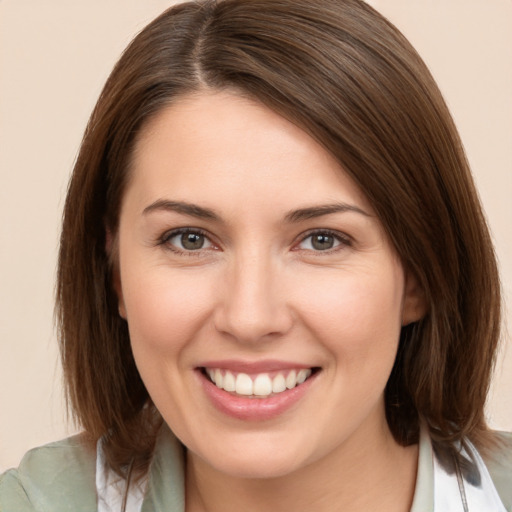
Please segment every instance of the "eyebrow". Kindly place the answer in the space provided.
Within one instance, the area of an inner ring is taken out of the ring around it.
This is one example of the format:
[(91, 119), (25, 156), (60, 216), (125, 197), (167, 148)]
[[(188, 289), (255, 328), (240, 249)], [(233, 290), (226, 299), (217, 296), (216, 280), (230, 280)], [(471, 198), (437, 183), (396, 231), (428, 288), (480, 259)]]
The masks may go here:
[(337, 203), (317, 206), (303, 208), (289, 212), (285, 217), (285, 221), (292, 223), (300, 222), (306, 220), (326, 215), (337, 213), (354, 212), (368, 217), (372, 216), (357, 206), (341, 202)]
[[(295, 210), (289, 212), (285, 215), (284, 220), (290, 223), (295, 223), (314, 218), (336, 213), (354, 212), (371, 218), (371, 215), (355, 205), (340, 202), (331, 204), (308, 207)], [(212, 210), (192, 203), (159, 199), (148, 206), (143, 210), (143, 214), (146, 215), (154, 211), (171, 211), (198, 218), (216, 221), (221, 221), (221, 217)]]
[(190, 203), (185, 202), (160, 199), (149, 205), (143, 210), (143, 214), (145, 215), (154, 211), (172, 211), (194, 217), (210, 220), (219, 221), (220, 218), (213, 210)]

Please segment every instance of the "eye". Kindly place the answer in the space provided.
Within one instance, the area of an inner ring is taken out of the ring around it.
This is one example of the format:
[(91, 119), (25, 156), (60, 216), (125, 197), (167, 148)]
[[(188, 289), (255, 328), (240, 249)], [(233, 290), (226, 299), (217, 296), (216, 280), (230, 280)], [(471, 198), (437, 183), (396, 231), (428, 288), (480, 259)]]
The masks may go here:
[(318, 231), (305, 236), (298, 246), (298, 249), (317, 251), (329, 251), (343, 245), (350, 245), (350, 240), (346, 237), (341, 236), (340, 234), (336, 234), (329, 231)]
[(166, 234), (163, 239), (162, 242), (177, 252), (189, 252), (198, 251), (202, 249), (208, 249), (214, 246), (205, 234), (199, 230), (189, 229), (182, 229), (180, 230), (176, 230)]

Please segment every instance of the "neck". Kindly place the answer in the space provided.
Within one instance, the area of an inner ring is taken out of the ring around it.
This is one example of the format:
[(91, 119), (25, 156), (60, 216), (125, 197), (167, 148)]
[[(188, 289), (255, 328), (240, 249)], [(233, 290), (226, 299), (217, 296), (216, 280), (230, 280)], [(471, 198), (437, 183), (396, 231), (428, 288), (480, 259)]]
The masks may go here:
[(318, 512), (330, 512), (335, 509), (356, 512), (375, 510), (382, 512), (406, 512), (410, 510), (413, 498), (416, 478), (418, 451), (417, 445), (406, 447), (399, 446), (394, 440), (386, 424), (379, 426), (379, 431), (368, 436), (369, 432), (358, 432), (345, 442), (327, 455), (287, 475), (274, 478), (251, 479), (228, 475), (220, 472), (192, 454), (187, 454), (186, 512), (233, 512), (243, 510), (254, 512), (266, 512), (270, 510), (277, 512), (300, 512), (314, 510)]

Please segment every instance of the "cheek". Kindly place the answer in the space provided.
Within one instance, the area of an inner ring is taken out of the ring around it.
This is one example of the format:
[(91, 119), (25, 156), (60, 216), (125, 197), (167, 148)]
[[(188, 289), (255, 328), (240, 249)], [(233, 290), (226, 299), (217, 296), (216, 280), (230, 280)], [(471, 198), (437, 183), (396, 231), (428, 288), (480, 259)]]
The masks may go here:
[(155, 405), (172, 424), (178, 424), (186, 414), (188, 405), (184, 399), (187, 395), (187, 381), (182, 378), (192, 366), (187, 354), (187, 347), (192, 345), (194, 339), (208, 323), (209, 310), (213, 286), (205, 286), (204, 278), (200, 280), (191, 274), (170, 271), (160, 266), (155, 268), (145, 267), (142, 272), (132, 266), (122, 282), (132, 349), (137, 368)]
[(144, 345), (147, 350), (154, 351), (161, 353), (176, 352), (205, 324), (208, 316), (213, 286), (209, 285), (204, 279), (198, 279), (191, 275), (173, 272), (158, 268), (153, 272), (147, 269), (139, 274), (132, 268), (126, 278), (122, 279), (124, 300), (132, 344), (135, 350), (137, 345)]
[(376, 353), (381, 355), (387, 354), (389, 360), (394, 360), (400, 332), (403, 289), (403, 277), (400, 268), (391, 267), (380, 272), (368, 270), (353, 271), (335, 270), (331, 275), (309, 280), (300, 287), (308, 292), (301, 294), (301, 309), (307, 325), (326, 346), (331, 351), (343, 353), (342, 363), (355, 357), (369, 362), (376, 361)]

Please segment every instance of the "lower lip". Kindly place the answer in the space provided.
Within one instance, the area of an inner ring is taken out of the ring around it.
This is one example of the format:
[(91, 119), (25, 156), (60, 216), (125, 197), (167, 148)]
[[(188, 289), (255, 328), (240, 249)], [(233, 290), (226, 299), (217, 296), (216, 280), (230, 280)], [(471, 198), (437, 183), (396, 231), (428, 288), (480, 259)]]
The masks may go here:
[(319, 372), (315, 373), (304, 382), (293, 388), (267, 398), (249, 398), (233, 394), (219, 388), (214, 384), (204, 375), (202, 371), (198, 370), (199, 377), (204, 390), (206, 394), (215, 407), (222, 413), (237, 419), (248, 421), (264, 421), (273, 419), (279, 416), (288, 410), (298, 402), (308, 391), (316, 379)]

